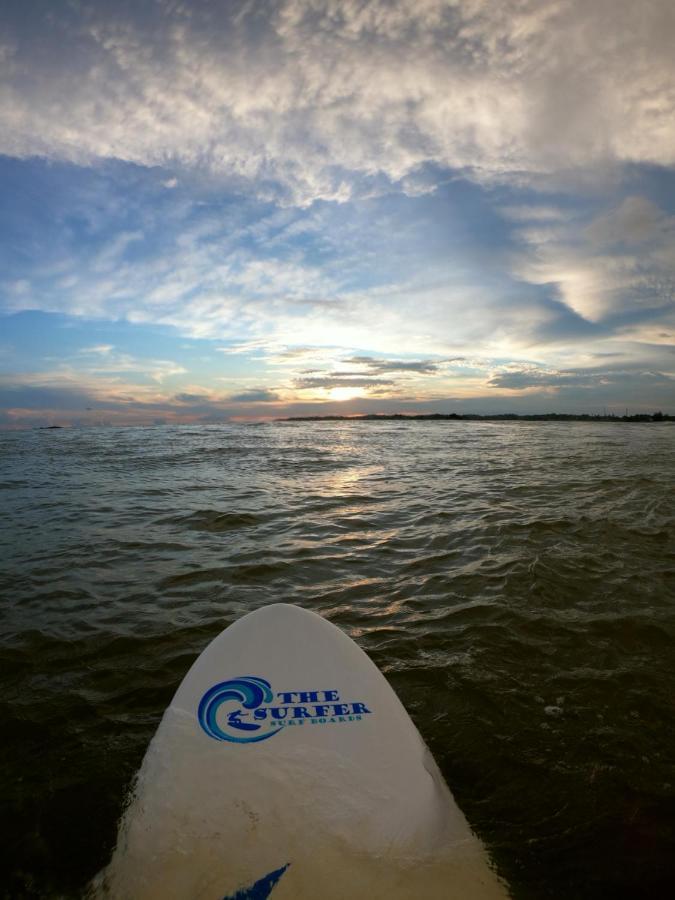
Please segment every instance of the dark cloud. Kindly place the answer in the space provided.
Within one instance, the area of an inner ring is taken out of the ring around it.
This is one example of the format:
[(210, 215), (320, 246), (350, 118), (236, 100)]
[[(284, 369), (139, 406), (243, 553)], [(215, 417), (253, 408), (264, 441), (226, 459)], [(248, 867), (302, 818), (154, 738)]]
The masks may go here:
[(567, 305), (560, 297), (558, 287), (554, 285), (545, 285), (539, 298), (542, 310), (546, 312), (546, 318), (541, 322), (532, 326), (532, 339), (545, 344), (565, 341), (590, 340), (594, 338), (601, 338), (611, 333), (611, 328), (588, 320)]
[(653, 387), (659, 385), (675, 385), (675, 379), (667, 374), (655, 372), (617, 371), (569, 371), (553, 372), (539, 371), (535, 369), (526, 368), (519, 370), (512, 370), (494, 375), (488, 382), (491, 387), (523, 390), (535, 387), (546, 388), (603, 388), (625, 384), (633, 387), (640, 385)]
[(22, 385), (18, 384), (0, 387), (0, 408), (47, 409), (63, 410), (83, 412), (95, 402), (95, 398), (88, 392), (79, 388)]
[(298, 389), (327, 388), (341, 387), (360, 388), (368, 388), (374, 386), (389, 386), (395, 383), (391, 380), (372, 378), (365, 376), (346, 376), (338, 374), (331, 374), (323, 376), (296, 378), (293, 385)]
[(346, 363), (365, 365), (375, 374), (379, 374), (393, 372), (413, 372), (421, 374), (433, 374), (438, 372), (438, 365), (430, 361), (410, 361), (377, 359), (370, 356), (354, 356), (345, 360)]
[(499, 373), (491, 378), (488, 383), (492, 387), (521, 390), (537, 387), (558, 387), (563, 386), (590, 387), (597, 381), (591, 376), (585, 376), (568, 373), (545, 373), (526, 370)]
[(228, 398), (230, 401), (239, 403), (252, 402), (278, 402), (280, 399), (279, 395), (273, 391), (265, 389), (251, 389), (238, 394), (233, 395)]
[(174, 396), (174, 400), (180, 403), (200, 403), (209, 402), (210, 396), (205, 393), (179, 393)]

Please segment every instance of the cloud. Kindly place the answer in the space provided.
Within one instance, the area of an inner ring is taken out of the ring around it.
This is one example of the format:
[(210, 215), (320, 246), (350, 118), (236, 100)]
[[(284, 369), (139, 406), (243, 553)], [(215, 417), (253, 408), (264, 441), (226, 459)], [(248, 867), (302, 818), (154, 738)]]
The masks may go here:
[(122, 0), (118, 3), (60, 6), (39, 3), (31, 10), (32, 29), (22, 27), (27, 12), (15, 5), (8, 10), (0, 57), (4, 66), (0, 152), (21, 157), (39, 155), (86, 164), (98, 158), (115, 158), (147, 166), (204, 167), (217, 174), (256, 185), (259, 192), (284, 193), (297, 204), (320, 198), (346, 200), (365, 178), (404, 181), (428, 164), (468, 172), (479, 181), (559, 180), (572, 170), (641, 162), (665, 166), (675, 163), (675, 98), (673, 94), (675, 9), (669, 0), (640, 5), (628, 0), (567, 0), (507, 0), (497, 5), (479, 0), (398, 0), (367, 3), (291, 0), (268, 6), (264, 17), (256, 3), (157, 3), (152, 7)]
[(0, 407), (7, 409), (21, 408), (32, 410), (40, 410), (44, 409), (76, 411), (81, 414), (95, 399), (85, 386), (73, 382), (54, 385), (34, 385), (22, 383), (4, 383), (0, 380)]
[(627, 196), (617, 207), (598, 217), (588, 226), (586, 232), (592, 242), (601, 247), (617, 245), (638, 246), (647, 242), (667, 240), (671, 243), (675, 237), (675, 217), (668, 216), (654, 203), (645, 196)]
[[(122, 399), (126, 402), (142, 403), (168, 400), (170, 395), (165, 392), (164, 385), (187, 372), (185, 367), (173, 361), (150, 358), (140, 358), (127, 353), (112, 350), (102, 350), (99, 346), (98, 352), (89, 347), (85, 353), (77, 352), (70, 358), (45, 357), (43, 363), (51, 364), (51, 368), (0, 375), (0, 387), (11, 394), (18, 391), (40, 392), (53, 395), (58, 398), (74, 397), (75, 406), (84, 407), (93, 402), (99, 403), (116, 402)], [(9, 405), (17, 405), (9, 401)]]
[(326, 388), (329, 389), (338, 387), (343, 388), (364, 388), (390, 386), (394, 385), (394, 381), (390, 380), (358, 376), (343, 375), (339, 373), (327, 374), (329, 375), (299, 377), (294, 380), (293, 385), (296, 389), (301, 390)]
[(109, 344), (100, 344), (79, 349), (79, 353), (85, 355), (94, 355), (109, 356), (113, 351), (115, 349), (113, 345)]
[(526, 223), (517, 230), (524, 250), (513, 255), (512, 269), (515, 276), (533, 284), (554, 285), (562, 303), (587, 322), (619, 325), (622, 316), (629, 314), (644, 318), (654, 314), (666, 317), (675, 307), (675, 219), (646, 197), (636, 195), (624, 198), (619, 204), (590, 217), (579, 210), (549, 227)]
[(174, 395), (174, 400), (179, 403), (198, 403), (209, 402), (211, 398), (210, 394), (205, 392), (200, 392), (196, 393), (192, 392), (183, 392)]
[(500, 213), (508, 219), (516, 222), (537, 223), (541, 222), (546, 223), (553, 223), (566, 220), (567, 216), (566, 212), (559, 208), (548, 205), (532, 205), (520, 204), (522, 205), (504, 206), (500, 208)]
[(252, 389), (246, 390), (238, 394), (231, 395), (228, 399), (232, 402), (241, 403), (249, 402), (254, 403), (264, 402), (265, 403), (278, 402), (282, 398), (274, 391), (270, 390), (264, 389)]
[[(85, 375), (103, 376), (113, 376), (125, 373), (132, 373), (146, 377), (160, 384), (170, 377), (185, 374), (187, 370), (182, 365), (170, 360), (161, 360), (135, 357), (127, 353), (116, 353), (111, 350), (98, 351), (101, 357), (100, 361), (92, 361), (83, 365), (77, 364), (77, 370)], [(63, 371), (70, 371), (68, 364), (64, 363), (62, 367)]]
[(433, 374), (438, 372), (438, 364), (428, 361), (409, 361), (376, 359), (369, 356), (353, 356), (344, 360), (345, 363), (350, 363), (367, 367), (370, 373), (378, 374), (390, 372), (410, 372), (420, 374)]
[(675, 377), (659, 372), (609, 370), (573, 371), (552, 371), (538, 370), (532, 367), (520, 369), (513, 367), (511, 370), (497, 373), (488, 382), (491, 387), (502, 388), (513, 390), (525, 390), (547, 388), (557, 390), (563, 388), (580, 388), (595, 389), (602, 387), (628, 386), (633, 390), (639, 386), (648, 387), (663, 386), (675, 389)]
[(227, 346), (222, 346), (216, 347), (216, 351), (229, 355), (248, 355), (266, 351), (272, 348), (277, 348), (280, 344), (264, 339), (253, 340), (233, 343)]

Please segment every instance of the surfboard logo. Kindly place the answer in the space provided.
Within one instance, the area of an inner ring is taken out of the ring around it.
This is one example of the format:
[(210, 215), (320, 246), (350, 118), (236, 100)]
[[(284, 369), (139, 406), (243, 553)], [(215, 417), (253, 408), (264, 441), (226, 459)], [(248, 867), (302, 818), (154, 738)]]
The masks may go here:
[(270, 683), (259, 676), (241, 676), (218, 683), (205, 692), (198, 706), (197, 717), (201, 727), (210, 738), (237, 743), (258, 742), (269, 738), (290, 726), (338, 724), (362, 721), (364, 716), (373, 714), (365, 703), (357, 701), (342, 701), (338, 690), (285, 691), (274, 692)]
[(261, 724), (242, 721), (246, 713), (238, 707), (229, 712), (226, 718), (227, 726), (231, 731), (223, 730), (216, 719), (220, 708), (226, 701), (235, 701), (241, 704), (245, 710), (256, 710), (265, 702), (271, 702), (274, 698), (270, 683), (260, 677), (244, 676), (216, 684), (205, 693), (200, 702), (198, 710), (198, 717), (200, 725), (209, 736), (216, 739), (242, 743), (260, 741), (272, 736), (276, 732), (252, 733), (261, 731)]

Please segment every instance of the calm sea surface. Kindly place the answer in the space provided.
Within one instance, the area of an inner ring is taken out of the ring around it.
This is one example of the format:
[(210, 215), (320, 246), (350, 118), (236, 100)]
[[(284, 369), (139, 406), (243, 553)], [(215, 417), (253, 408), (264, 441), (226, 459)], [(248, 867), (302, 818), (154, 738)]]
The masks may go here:
[(675, 896), (675, 426), (664, 424), (341, 422), (241, 426), (118, 428), (0, 433), (1, 570), (1, 797), (7, 813), (0, 863), (0, 897), (76, 897), (109, 856), (127, 789), (166, 705), (194, 658), (225, 625), (256, 607), (282, 599), (318, 611), (353, 637), (383, 670), (416, 722), (471, 823), (486, 842), (516, 898), (664, 900)]

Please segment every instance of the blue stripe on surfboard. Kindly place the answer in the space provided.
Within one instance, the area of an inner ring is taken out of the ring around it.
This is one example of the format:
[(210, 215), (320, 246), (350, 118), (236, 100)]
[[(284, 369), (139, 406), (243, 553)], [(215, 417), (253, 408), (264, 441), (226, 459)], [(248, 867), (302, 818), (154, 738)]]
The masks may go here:
[(289, 864), (286, 865), (270, 873), (254, 883), (251, 887), (242, 889), (233, 894), (222, 899), (224, 900), (266, 900), (270, 895), (272, 890), (288, 867)]

